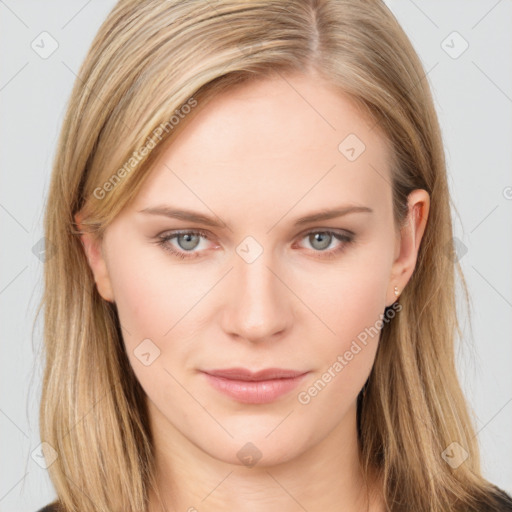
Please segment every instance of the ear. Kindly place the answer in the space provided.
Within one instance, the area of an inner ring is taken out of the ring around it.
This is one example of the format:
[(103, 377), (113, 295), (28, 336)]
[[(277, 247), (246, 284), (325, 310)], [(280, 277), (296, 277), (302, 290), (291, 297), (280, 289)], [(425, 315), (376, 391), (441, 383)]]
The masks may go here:
[(416, 189), (411, 192), (408, 197), (408, 212), (406, 223), (397, 236), (395, 247), (395, 258), (392, 267), (386, 303), (388, 308), (396, 301), (398, 297), (395, 293), (395, 286), (398, 288), (399, 294), (402, 292), (413, 273), (415, 268), (420, 244), (426, 227), (430, 205), (430, 198), (428, 192), (422, 189)]
[(93, 273), (95, 282), (99, 293), (105, 301), (114, 302), (114, 295), (102, 246), (102, 240), (92, 233), (83, 232), (81, 221), (82, 219), (80, 214), (76, 214), (74, 218), (79, 230), (82, 231), (80, 238), (90, 267)]

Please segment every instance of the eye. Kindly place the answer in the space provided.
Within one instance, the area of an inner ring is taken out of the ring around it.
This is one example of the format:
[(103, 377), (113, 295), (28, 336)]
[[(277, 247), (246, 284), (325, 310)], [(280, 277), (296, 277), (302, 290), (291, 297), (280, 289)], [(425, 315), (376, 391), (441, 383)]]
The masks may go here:
[[(204, 247), (196, 250), (201, 244), (202, 239), (210, 240), (209, 233), (201, 230), (176, 231), (158, 236), (156, 242), (160, 247), (181, 259), (192, 259), (200, 256), (203, 251), (208, 249)], [(312, 248), (311, 252), (327, 258), (334, 257), (343, 251), (348, 245), (354, 241), (355, 235), (351, 232), (339, 232), (331, 230), (315, 230), (307, 233), (301, 237), (301, 240), (307, 238)], [(340, 243), (333, 249), (328, 249), (336, 240)]]
[[(301, 238), (303, 239), (307, 239), (309, 244), (313, 247), (313, 252), (317, 253), (321, 253), (321, 257), (333, 257), (342, 252), (348, 245), (354, 241), (354, 234), (350, 232), (339, 232), (327, 230), (317, 230), (315, 231), (311, 231)], [(326, 250), (331, 244), (336, 241), (340, 242), (334, 249)]]
[[(209, 240), (207, 233), (198, 229), (197, 231), (187, 231), (173, 232), (169, 234), (158, 236), (156, 243), (162, 247), (165, 250), (182, 259), (192, 258), (200, 256), (200, 251), (193, 251), (199, 246), (202, 237)], [(170, 244), (173, 239), (176, 239), (176, 245)]]

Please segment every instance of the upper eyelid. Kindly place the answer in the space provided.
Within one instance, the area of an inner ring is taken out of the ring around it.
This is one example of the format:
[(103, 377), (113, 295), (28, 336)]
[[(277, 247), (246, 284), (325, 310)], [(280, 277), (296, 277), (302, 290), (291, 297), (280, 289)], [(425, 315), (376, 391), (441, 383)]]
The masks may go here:
[[(189, 229), (183, 229), (169, 230), (165, 231), (158, 235), (159, 237), (172, 236), (183, 234), (187, 234), (191, 233), (196, 234), (200, 234), (206, 238), (211, 239), (210, 232), (199, 228), (193, 228)], [(308, 234), (322, 232), (330, 232), (338, 234), (347, 234), (351, 236), (356, 234), (352, 231), (347, 229), (341, 228), (321, 228), (309, 228), (302, 231), (293, 237), (304, 236)]]

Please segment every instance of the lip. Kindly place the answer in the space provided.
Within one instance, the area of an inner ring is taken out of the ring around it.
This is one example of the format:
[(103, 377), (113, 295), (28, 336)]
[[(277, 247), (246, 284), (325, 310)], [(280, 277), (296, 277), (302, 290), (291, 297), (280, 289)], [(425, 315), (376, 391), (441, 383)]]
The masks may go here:
[(243, 403), (260, 404), (271, 402), (295, 389), (309, 372), (291, 370), (276, 368), (269, 368), (254, 372), (244, 368), (227, 368), (229, 369), (208, 370), (202, 372), (208, 381), (215, 389), (236, 400)]

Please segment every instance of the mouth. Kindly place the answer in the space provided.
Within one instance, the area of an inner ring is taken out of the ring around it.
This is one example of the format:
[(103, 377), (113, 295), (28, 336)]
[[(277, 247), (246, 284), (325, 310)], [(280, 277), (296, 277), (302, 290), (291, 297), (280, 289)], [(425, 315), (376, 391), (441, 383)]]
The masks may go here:
[(269, 368), (254, 372), (244, 368), (227, 368), (229, 369), (210, 370), (202, 371), (208, 381), (213, 388), (235, 400), (244, 403), (257, 404), (270, 403), (287, 394), (297, 387), (302, 380), (310, 372), (275, 368)]

